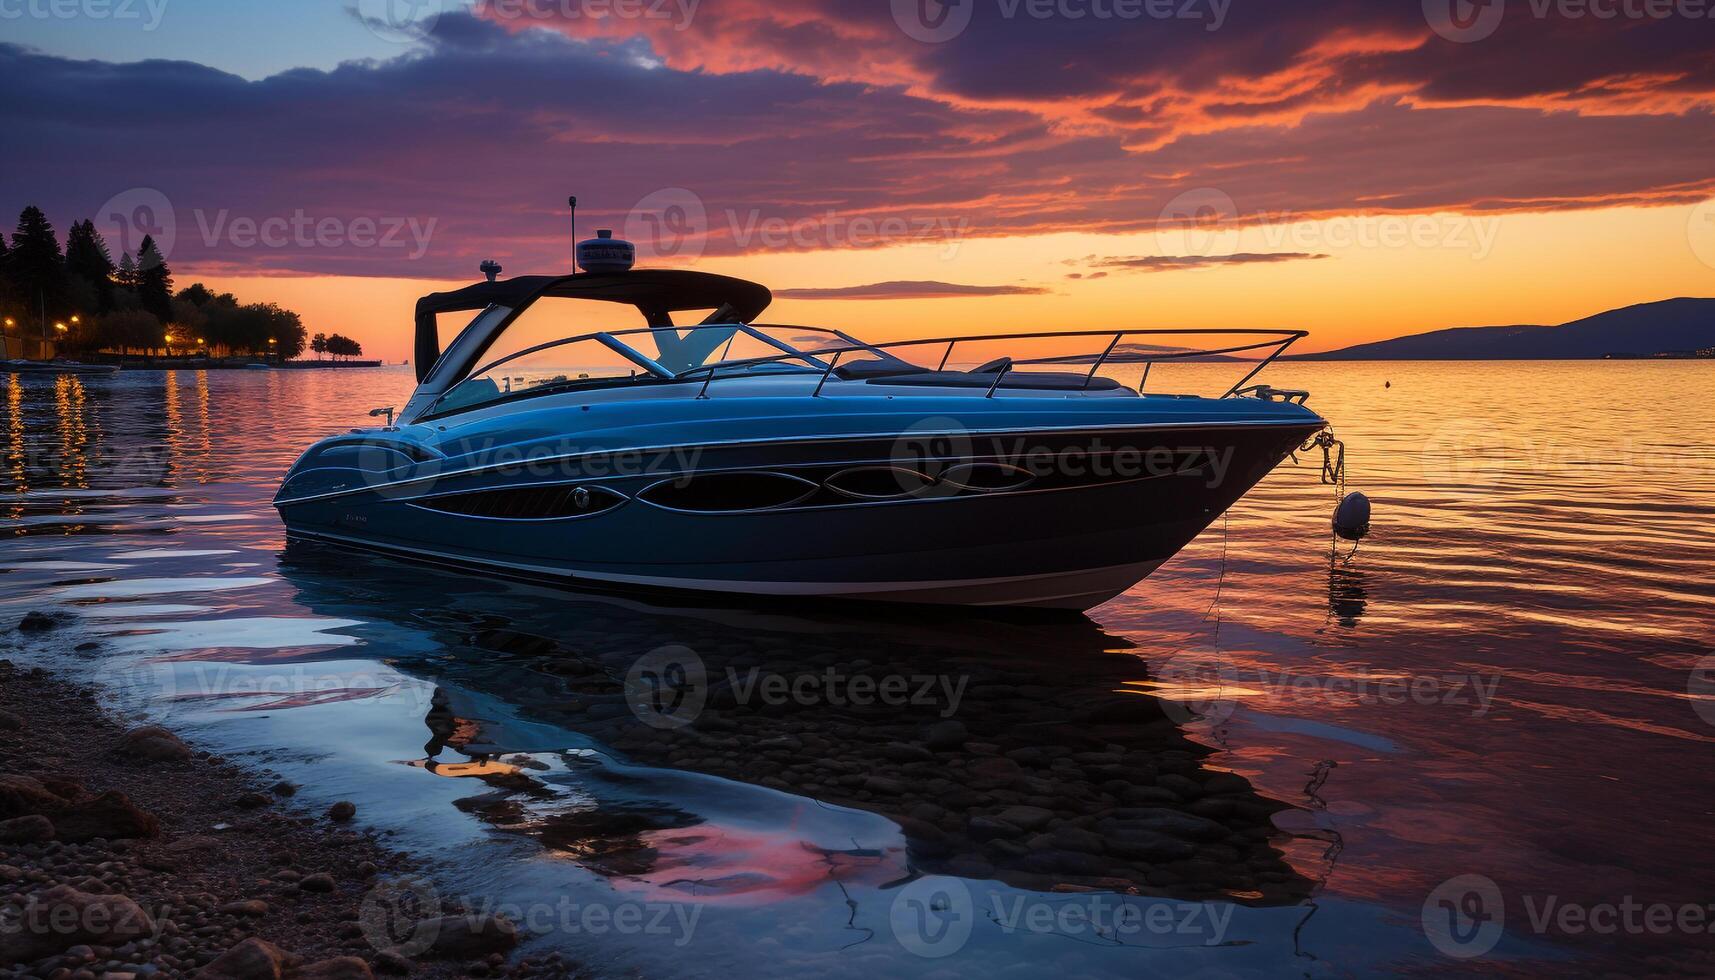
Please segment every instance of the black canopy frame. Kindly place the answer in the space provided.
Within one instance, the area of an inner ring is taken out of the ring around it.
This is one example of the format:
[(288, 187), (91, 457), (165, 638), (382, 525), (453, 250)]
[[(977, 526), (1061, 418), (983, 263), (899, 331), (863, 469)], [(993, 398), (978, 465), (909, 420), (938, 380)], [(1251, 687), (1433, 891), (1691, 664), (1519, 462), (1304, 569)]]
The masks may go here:
[[(489, 344), (537, 300), (547, 297), (581, 299), (620, 303), (636, 307), (650, 328), (673, 327), (672, 314), (679, 311), (714, 309), (710, 322), (752, 322), (770, 305), (773, 296), (766, 286), (743, 279), (690, 270), (633, 270), (619, 273), (583, 273), (561, 276), (523, 276), (478, 283), (456, 290), (426, 295), (417, 302), (415, 312), (415, 370), (421, 384), (435, 368), (441, 357), (437, 317), (440, 313), (484, 310), (495, 305), (510, 308), (511, 314), (491, 333)], [(486, 351), (488, 344), (465, 355), (472, 364)]]

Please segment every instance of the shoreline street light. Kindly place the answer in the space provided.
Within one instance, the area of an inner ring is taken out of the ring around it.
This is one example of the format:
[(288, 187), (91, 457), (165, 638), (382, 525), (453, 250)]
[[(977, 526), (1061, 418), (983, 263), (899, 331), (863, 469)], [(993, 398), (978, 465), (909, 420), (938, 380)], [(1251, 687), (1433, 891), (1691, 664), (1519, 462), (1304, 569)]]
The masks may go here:
[(54, 327), (56, 331), (65, 332), (70, 328), (63, 322), (55, 322)]
[(72, 315), (70, 318), (70, 323), (75, 325), (81, 323), (80, 317), (77, 315)]

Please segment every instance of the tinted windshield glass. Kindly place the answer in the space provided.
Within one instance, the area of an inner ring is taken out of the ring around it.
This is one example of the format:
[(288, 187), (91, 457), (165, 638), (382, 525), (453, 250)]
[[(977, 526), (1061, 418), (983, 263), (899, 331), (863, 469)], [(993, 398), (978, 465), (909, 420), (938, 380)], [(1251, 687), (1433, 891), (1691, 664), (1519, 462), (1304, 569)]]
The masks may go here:
[(445, 393), (437, 403), (433, 411), (444, 412), (469, 408), (512, 396), (557, 390), (627, 383), (654, 376), (634, 360), (593, 338), (586, 338), (518, 354), (480, 369)]

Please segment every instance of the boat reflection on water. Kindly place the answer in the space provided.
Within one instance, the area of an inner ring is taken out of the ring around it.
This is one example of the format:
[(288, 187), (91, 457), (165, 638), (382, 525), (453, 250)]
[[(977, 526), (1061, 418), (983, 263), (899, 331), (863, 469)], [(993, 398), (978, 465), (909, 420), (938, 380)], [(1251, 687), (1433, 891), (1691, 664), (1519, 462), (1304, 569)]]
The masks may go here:
[[(886, 816), (902, 828), (906, 854), (818, 850), (807, 858), (823, 869), (842, 863), (886, 877), (941, 873), (1043, 891), (1110, 890), (1140, 895), (1272, 905), (1302, 902), (1314, 887), (1282, 854), (1288, 838), (1271, 819), (1289, 805), (1261, 796), (1244, 777), (1205, 765), (1209, 750), (1189, 739), (1156, 697), (1138, 693), (1147, 663), (1127, 644), (1089, 621), (927, 616), (891, 619), (833, 611), (808, 615), (716, 608), (660, 607), (622, 599), (582, 596), (386, 563), (353, 570), (346, 555), (295, 543), (280, 566), (299, 603), (325, 616), (396, 623), (424, 634), (423, 653), (390, 664), (437, 686), (424, 720), (430, 738), (418, 767), (482, 784), (456, 805), (496, 828), (526, 836), (606, 877), (664, 883), (700, 894), (744, 883), (698, 879), (699, 808), (650, 784), (662, 772), (713, 775), (695, 793), (718, 793), (724, 779)], [(531, 724), (577, 733), (589, 742), (558, 753), (524, 752), (482, 712), (497, 701)], [(727, 829), (718, 846), (767, 848)], [(635, 764), (599, 765), (607, 754)]]

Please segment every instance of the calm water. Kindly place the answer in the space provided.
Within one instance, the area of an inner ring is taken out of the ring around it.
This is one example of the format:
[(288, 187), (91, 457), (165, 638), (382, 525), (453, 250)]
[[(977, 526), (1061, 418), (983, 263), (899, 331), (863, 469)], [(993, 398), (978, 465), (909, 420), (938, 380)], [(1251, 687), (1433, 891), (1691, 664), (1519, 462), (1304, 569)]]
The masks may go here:
[[(1715, 368), (1682, 364), (1286, 364), (1270, 370), (1272, 384), (1305, 388), (1350, 447), (1350, 482), (1376, 502), (1375, 532), (1352, 557), (1333, 555), (1326, 524), (1335, 497), (1310, 460), (1282, 467), (1174, 561), (1129, 594), (1071, 622), (677, 606), (585, 597), (285, 545), (269, 497), (302, 447), (406, 399), (408, 371), (139, 373), (83, 380), (0, 376), (0, 615), (61, 609), (71, 625), (0, 652), (95, 677), (123, 710), (179, 726), (204, 745), (287, 774), (309, 806), (354, 799), (364, 820), (432, 858), (439, 893), (509, 903), (555, 947), (607, 974), (950, 976), (1179, 973), (1324, 976), (1398, 972), (1714, 971), (1708, 829), (1715, 791), (1710, 612), (1715, 606)], [(653, 727), (627, 707), (626, 678), (664, 657), (705, 667), (707, 704), (689, 728)]]

